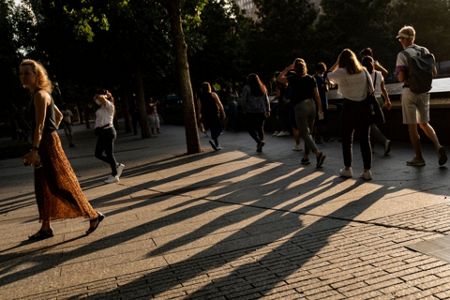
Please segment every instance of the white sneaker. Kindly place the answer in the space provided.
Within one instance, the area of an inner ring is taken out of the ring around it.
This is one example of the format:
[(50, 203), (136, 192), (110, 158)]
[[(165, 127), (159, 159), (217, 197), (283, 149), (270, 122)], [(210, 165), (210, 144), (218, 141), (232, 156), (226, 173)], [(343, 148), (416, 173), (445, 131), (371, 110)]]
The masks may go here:
[(350, 167), (349, 169), (345, 169), (345, 168), (340, 169), (339, 173), (341, 177), (348, 178), (354, 177), (353, 176), (352, 168)]
[(279, 133), (279, 131), (274, 131), (272, 135), (275, 136), (277, 136)]
[(106, 180), (103, 181), (108, 184), (112, 183), (116, 183), (119, 182), (119, 177), (117, 175), (115, 176), (110, 175)]
[(124, 164), (120, 163), (119, 164), (118, 163), (116, 167), (117, 171), (117, 175), (115, 175), (119, 178), (121, 177), (123, 170), (125, 166)]
[(360, 177), (365, 180), (367, 181), (372, 180), (372, 174), (371, 170), (367, 170), (363, 171), (363, 172)]
[(287, 131), (282, 131), (278, 133), (277, 136), (278, 137), (290, 136), (289, 135), (291, 134)]
[(292, 151), (302, 151), (302, 149), (300, 145), (296, 144), (295, 144), (292, 149)]

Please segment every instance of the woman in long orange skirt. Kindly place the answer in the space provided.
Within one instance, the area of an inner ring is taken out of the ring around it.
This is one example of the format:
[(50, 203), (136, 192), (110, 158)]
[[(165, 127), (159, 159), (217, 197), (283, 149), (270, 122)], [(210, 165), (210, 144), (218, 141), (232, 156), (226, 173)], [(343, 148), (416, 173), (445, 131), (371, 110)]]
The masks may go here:
[(93, 208), (82, 191), (75, 174), (62, 148), (60, 139), (56, 131), (62, 118), (62, 114), (55, 105), (51, 96), (52, 86), (45, 69), (39, 62), (28, 59), (21, 62), (19, 69), (21, 82), (24, 87), (29, 90), (32, 97), (31, 110), (31, 117), (33, 128), (32, 150), (23, 157), (24, 164), (34, 166), (35, 192), (39, 213), (39, 217), (42, 225), (39, 231), (28, 238), (32, 240), (38, 240), (53, 237), (53, 232), (51, 225), (52, 220), (80, 217), (89, 217), (90, 225), (86, 235), (93, 232), (104, 218), (104, 215)]

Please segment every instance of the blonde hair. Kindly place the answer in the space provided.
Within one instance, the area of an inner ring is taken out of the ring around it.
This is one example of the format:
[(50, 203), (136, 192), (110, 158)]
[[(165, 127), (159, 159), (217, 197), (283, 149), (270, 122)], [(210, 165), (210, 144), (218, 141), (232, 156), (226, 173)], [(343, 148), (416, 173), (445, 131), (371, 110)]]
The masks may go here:
[(20, 67), (27, 66), (31, 66), (33, 72), (35, 73), (36, 77), (36, 86), (39, 90), (41, 89), (46, 91), (50, 94), (52, 92), (53, 88), (52, 82), (49, 80), (47, 72), (43, 65), (41, 63), (31, 59), (26, 59), (21, 62)]
[(404, 25), (398, 32), (398, 36), (396, 37), (401, 37), (406, 39), (413, 40), (415, 39), (416, 33), (415, 29), (411, 26)]
[(357, 74), (362, 72), (363, 71), (363, 67), (357, 58), (355, 53), (351, 50), (347, 48), (340, 53), (340, 54), (338, 58), (338, 66), (341, 68), (345, 68), (349, 74)]

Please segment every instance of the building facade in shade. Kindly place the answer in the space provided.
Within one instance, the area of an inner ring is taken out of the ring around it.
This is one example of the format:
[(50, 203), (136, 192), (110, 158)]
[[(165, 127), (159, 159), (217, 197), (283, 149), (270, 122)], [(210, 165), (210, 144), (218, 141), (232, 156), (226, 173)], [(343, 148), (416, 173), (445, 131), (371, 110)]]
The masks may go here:
[(253, 1), (254, 0), (234, 0), (236, 4), (240, 7), (240, 9), (245, 11), (245, 15), (255, 20), (257, 19), (256, 6)]
[[(254, 0), (234, 0), (235, 2), (240, 8), (241, 9), (245, 11), (245, 15), (255, 20), (258, 18), (257, 13), (256, 6), (253, 1)], [(316, 5), (320, 10), (320, 4), (321, 0), (310, 0), (310, 2)]]

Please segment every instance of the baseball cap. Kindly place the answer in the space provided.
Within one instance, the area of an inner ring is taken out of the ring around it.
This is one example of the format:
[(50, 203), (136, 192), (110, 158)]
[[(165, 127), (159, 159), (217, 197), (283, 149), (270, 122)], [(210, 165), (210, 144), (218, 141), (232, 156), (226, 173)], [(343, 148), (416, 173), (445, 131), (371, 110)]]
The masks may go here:
[(396, 35), (397, 40), (399, 38), (413, 39), (415, 36), (415, 31), (413, 27), (411, 26), (404, 26), (399, 30), (397, 36)]

